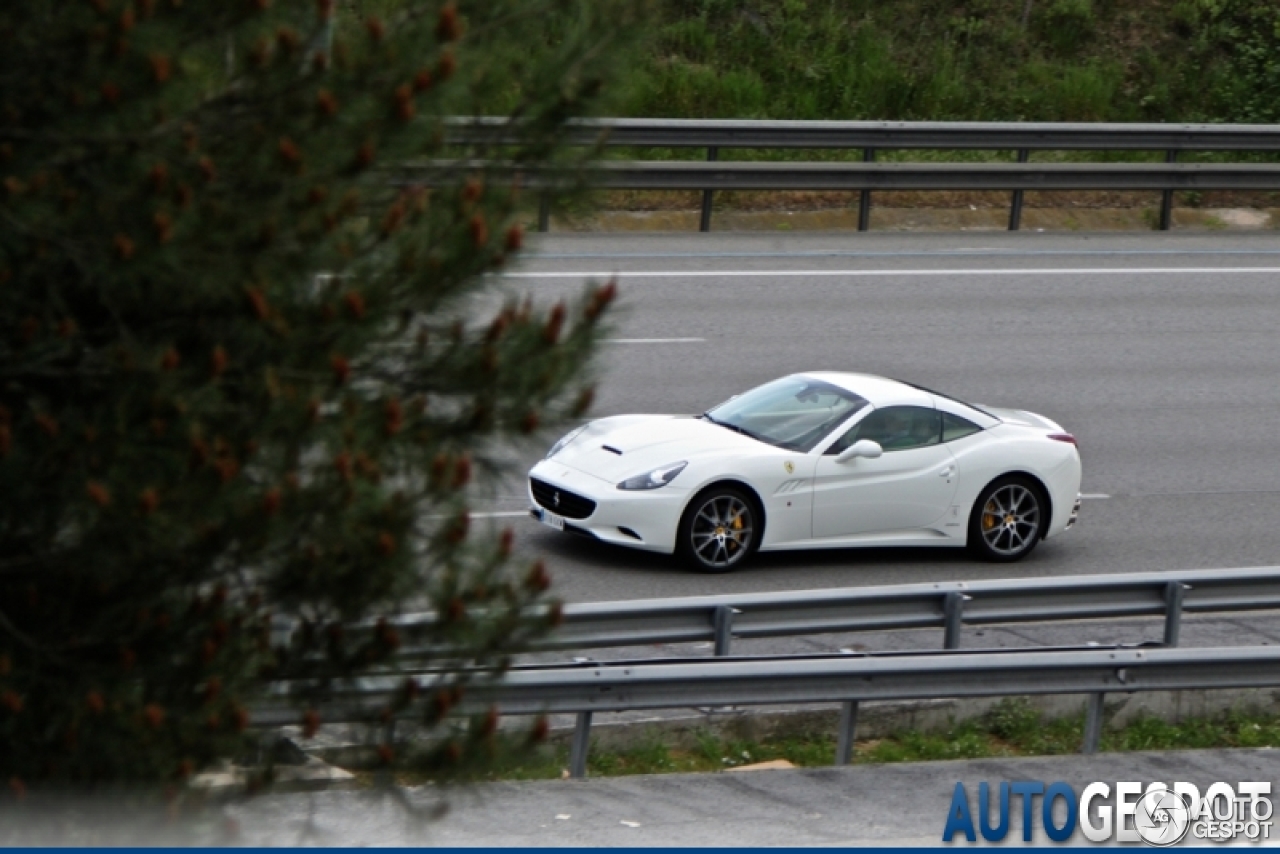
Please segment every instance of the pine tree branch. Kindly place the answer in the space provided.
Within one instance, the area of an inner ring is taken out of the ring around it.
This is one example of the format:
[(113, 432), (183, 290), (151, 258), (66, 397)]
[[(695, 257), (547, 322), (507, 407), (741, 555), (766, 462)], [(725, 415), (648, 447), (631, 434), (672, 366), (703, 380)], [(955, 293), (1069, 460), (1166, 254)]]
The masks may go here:
[(52, 652), (48, 648), (17, 628), (10, 620), (3, 610), (0, 610), (0, 628), (8, 632), (11, 636), (33, 652), (45, 658), (54, 663), (65, 667), (68, 663), (60, 656)]
[(44, 233), (32, 228), (20, 219), (6, 206), (0, 204), (0, 221), (16, 232), (31, 240), (48, 242), (61, 248), (68, 258), (87, 278), (91, 275), (91, 268), (81, 256), (74, 244), (59, 235), (48, 233)]

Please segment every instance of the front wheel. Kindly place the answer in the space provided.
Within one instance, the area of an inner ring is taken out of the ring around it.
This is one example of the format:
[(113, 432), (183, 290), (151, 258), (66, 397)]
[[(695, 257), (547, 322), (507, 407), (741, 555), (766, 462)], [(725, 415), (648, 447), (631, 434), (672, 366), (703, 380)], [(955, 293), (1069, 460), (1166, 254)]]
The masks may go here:
[(681, 560), (695, 570), (708, 573), (721, 573), (733, 570), (755, 552), (759, 542), (760, 520), (753, 501), (740, 490), (729, 487), (714, 487), (696, 496), (686, 509), (679, 526), (677, 542), (677, 553)]
[(968, 546), (975, 556), (991, 562), (1013, 562), (1021, 559), (1031, 552), (1039, 542), (1047, 519), (1048, 508), (1037, 485), (1022, 477), (1012, 476), (998, 479), (987, 486), (979, 496), (973, 507), (969, 521)]

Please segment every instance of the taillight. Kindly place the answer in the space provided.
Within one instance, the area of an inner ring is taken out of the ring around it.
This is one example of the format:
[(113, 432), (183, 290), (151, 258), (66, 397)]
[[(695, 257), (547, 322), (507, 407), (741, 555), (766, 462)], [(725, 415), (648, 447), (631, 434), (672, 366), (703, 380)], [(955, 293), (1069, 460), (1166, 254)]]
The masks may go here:
[(1066, 433), (1056, 433), (1046, 436), (1050, 439), (1071, 444), (1078, 447), (1077, 439), (1072, 434)]

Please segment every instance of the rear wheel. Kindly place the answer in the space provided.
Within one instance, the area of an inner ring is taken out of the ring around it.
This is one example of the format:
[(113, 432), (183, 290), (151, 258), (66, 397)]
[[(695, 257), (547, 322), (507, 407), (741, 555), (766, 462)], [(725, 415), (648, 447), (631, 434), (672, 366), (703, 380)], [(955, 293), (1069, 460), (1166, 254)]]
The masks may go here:
[(987, 486), (979, 496), (973, 507), (969, 521), (968, 546), (975, 556), (991, 562), (1014, 562), (1028, 555), (1040, 541), (1047, 519), (1048, 507), (1038, 486), (1025, 477), (1011, 476), (998, 479)]
[(678, 529), (677, 554), (689, 567), (702, 572), (719, 573), (731, 571), (743, 563), (758, 547), (761, 522), (754, 501), (740, 489), (726, 486), (712, 488), (696, 496), (686, 509)]

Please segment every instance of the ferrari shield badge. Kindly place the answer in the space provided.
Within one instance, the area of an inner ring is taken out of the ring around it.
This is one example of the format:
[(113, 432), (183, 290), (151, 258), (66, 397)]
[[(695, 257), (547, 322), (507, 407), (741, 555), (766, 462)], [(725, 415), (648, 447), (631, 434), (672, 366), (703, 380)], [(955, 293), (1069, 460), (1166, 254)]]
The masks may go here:
[(793, 462), (789, 461), (784, 461), (784, 467), (787, 473), (790, 474), (794, 472), (794, 466)]

